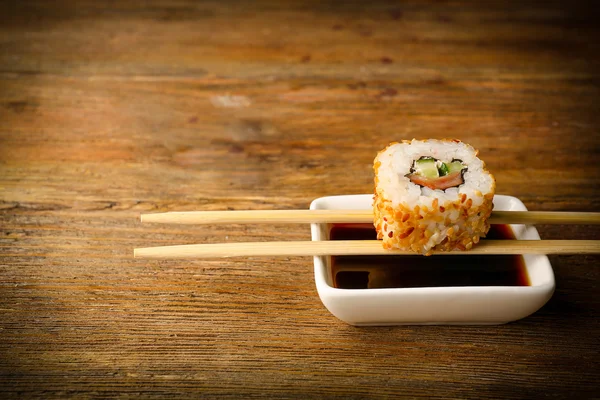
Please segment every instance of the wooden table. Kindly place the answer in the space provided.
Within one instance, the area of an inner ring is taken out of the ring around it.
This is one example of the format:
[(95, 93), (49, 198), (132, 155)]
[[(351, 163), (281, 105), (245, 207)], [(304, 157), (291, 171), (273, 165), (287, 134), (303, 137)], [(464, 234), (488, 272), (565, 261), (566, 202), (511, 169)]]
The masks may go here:
[[(600, 39), (598, 17), (584, 2), (456, 1), (363, 2), (191, 1), (107, 2), (102, 1), (3, 2), (0, 11), (0, 388), (3, 397), (254, 398), (383, 398), (388, 396), (593, 398), (598, 388), (600, 315), (598, 256), (552, 256), (558, 286), (551, 301), (536, 314), (514, 323), (492, 327), (429, 326), (362, 328), (350, 327), (329, 314), (316, 295), (311, 258), (244, 258), (221, 260), (133, 260), (132, 248), (172, 244), (309, 239), (309, 226), (180, 226), (139, 224), (139, 213), (177, 210), (282, 209), (306, 208), (312, 199), (325, 195), (372, 193), (372, 158), (389, 142), (403, 139), (457, 137), (476, 147), (497, 178), (497, 192), (520, 197), (530, 210), (600, 211), (599, 160)], [(538, 226), (544, 239), (600, 239), (600, 229), (587, 226)]]

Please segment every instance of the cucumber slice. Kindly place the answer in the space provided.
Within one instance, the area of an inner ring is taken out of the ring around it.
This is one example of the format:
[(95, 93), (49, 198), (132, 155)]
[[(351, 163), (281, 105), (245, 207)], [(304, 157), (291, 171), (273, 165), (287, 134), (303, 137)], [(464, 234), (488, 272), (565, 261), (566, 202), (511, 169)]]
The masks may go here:
[(447, 165), (445, 163), (441, 162), (440, 161), (440, 165), (438, 167), (439, 175), (440, 177), (445, 176), (449, 174), (449, 169)]
[(451, 163), (447, 164), (448, 171), (448, 175), (449, 174), (456, 172), (459, 172), (467, 167), (461, 162), (459, 161), (452, 161)]
[(421, 158), (423, 159), (416, 160), (414, 164), (414, 173), (425, 177), (431, 179), (438, 178), (439, 176), (438, 168), (437, 168), (435, 159), (430, 158)]

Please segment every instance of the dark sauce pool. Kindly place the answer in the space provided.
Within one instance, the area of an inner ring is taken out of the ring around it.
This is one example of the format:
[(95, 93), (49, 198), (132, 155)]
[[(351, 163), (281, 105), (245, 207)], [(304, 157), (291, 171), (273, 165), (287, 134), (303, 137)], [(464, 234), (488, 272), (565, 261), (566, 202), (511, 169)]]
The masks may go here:
[[(334, 287), (345, 289), (389, 288), (438, 287), (459, 286), (529, 286), (530, 284), (523, 257), (519, 255), (436, 255), (427, 257), (417, 255), (413, 256), (331, 256), (331, 265)], [(371, 224), (333, 224), (330, 233), (330, 240), (376, 240), (376, 232)], [(514, 234), (508, 225), (492, 225), (486, 239), (515, 239)]]

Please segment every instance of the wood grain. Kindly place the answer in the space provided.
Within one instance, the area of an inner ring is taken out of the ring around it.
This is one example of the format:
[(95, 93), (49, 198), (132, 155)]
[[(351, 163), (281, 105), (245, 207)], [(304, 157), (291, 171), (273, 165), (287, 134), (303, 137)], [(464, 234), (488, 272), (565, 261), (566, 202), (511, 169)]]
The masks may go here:
[[(24, 0), (0, 2), (0, 388), (3, 397), (48, 398), (81, 397), (204, 398), (382, 398), (402, 396), (438, 398), (595, 397), (600, 374), (597, 355), (600, 314), (598, 255), (550, 256), (558, 284), (554, 296), (542, 310), (527, 318), (504, 326), (355, 328), (338, 321), (322, 305), (315, 290), (310, 259), (301, 258), (155, 261), (132, 259), (132, 248), (176, 244), (310, 239), (308, 226), (269, 225), (189, 226), (140, 225), (140, 213), (195, 210), (302, 209), (320, 195), (371, 193), (373, 156), (388, 143), (399, 139), (457, 137), (476, 147), (497, 180), (497, 192), (520, 197), (531, 211), (600, 211), (599, 161), (600, 30), (591, 1), (517, 2), (496, 1), (318, 2), (153, 0), (122, 2)], [(542, 239), (600, 239), (598, 226), (539, 226)]]

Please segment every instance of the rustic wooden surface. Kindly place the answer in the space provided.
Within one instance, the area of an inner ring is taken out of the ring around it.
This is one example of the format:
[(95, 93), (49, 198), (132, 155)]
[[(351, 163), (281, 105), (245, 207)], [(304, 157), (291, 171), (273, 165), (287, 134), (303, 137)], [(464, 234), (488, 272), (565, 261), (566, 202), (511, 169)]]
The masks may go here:
[[(3, 397), (132, 397), (155, 398), (301, 397), (380, 398), (396, 395), (438, 397), (593, 397), (598, 389), (600, 316), (598, 256), (552, 256), (557, 292), (542, 310), (521, 321), (495, 327), (350, 327), (330, 315), (317, 298), (310, 258), (167, 261), (133, 260), (133, 247), (204, 242), (309, 239), (308, 226), (141, 226), (137, 216), (148, 211), (304, 208), (317, 196), (372, 192), (372, 158), (388, 142), (408, 138), (457, 137), (477, 147), (498, 180), (498, 192), (520, 197), (530, 209), (600, 211), (598, 161), (600, 157), (600, 28), (590, 2), (452, 1), (386, 2), (171, 1), (126, 2), (90, 1), (3, 1), (0, 8), (0, 389)], [(600, 228), (539, 226), (542, 238), (599, 239)]]

